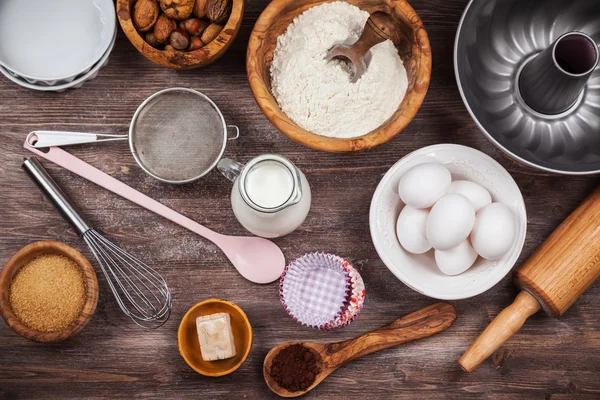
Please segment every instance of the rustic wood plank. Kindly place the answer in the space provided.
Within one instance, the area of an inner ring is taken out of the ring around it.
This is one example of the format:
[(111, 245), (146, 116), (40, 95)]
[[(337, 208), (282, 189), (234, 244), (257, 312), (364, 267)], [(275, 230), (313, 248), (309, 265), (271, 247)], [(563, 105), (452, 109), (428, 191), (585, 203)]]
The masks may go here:
[[(402, 285), (378, 259), (368, 230), (368, 211), (372, 193), (386, 170), (406, 153), (427, 145), (448, 141), (478, 148), (498, 160), (515, 178), (525, 197), (529, 223), (527, 238), (520, 262), (600, 183), (597, 177), (567, 177), (547, 174), (518, 164), (488, 142), (468, 115), (457, 90), (452, 61), (454, 34), (467, 0), (411, 0), (426, 25), (432, 45), (433, 67), (431, 86), (421, 110), (405, 131), (389, 143), (365, 153), (340, 155), (316, 152), (292, 142), (271, 126), (254, 101), (245, 76), (245, 50), (251, 28), (268, 1), (249, 1), (239, 35), (227, 54), (216, 63), (201, 70), (172, 71), (146, 61), (120, 32), (109, 65), (81, 89), (60, 93), (35, 93), (0, 78), (0, 259), (2, 263), (26, 243), (46, 239), (64, 241), (92, 257), (80, 240), (19, 167), (23, 158), (29, 155), (21, 146), (26, 134), (33, 129), (71, 129), (104, 133), (125, 133), (136, 107), (153, 92), (171, 86), (193, 87), (209, 95), (221, 108), (228, 122), (241, 126), (241, 139), (229, 144), (226, 154), (243, 162), (262, 152), (284, 153), (306, 173), (314, 192), (313, 207), (304, 225), (293, 235), (277, 240), (289, 260), (311, 250), (330, 251), (349, 258), (359, 268), (367, 286), (365, 310), (355, 323), (338, 332), (318, 332), (298, 326), (283, 310), (277, 298), (277, 284), (257, 286), (241, 278), (214, 245), (86, 181), (48, 163), (43, 163), (92, 223), (125, 248), (148, 261), (163, 273), (175, 293), (172, 319), (160, 331), (141, 331), (121, 315), (100, 273), (100, 300), (95, 317), (78, 336), (64, 343), (43, 346), (18, 337), (6, 326), (0, 323), (0, 398), (169, 398), (274, 399), (262, 378), (262, 360), (271, 347), (288, 340), (338, 341), (357, 336), (434, 302)], [(600, 398), (600, 288), (597, 283), (559, 320), (535, 314), (512, 340), (472, 374), (463, 374), (455, 361), (495, 315), (515, 298), (516, 291), (508, 276), (493, 289), (473, 299), (455, 302), (459, 319), (446, 333), (359, 359), (336, 372), (305, 398), (344, 399), (351, 397), (409, 399)], [(179, 319), (192, 304), (212, 296), (232, 300), (245, 310), (254, 328), (254, 346), (247, 362), (235, 374), (212, 380), (195, 374), (178, 355), (176, 335)], [(125, 145), (116, 143), (103, 146), (84, 146), (71, 150), (74, 154), (167, 205), (220, 232), (245, 234), (234, 218), (229, 203), (230, 184), (216, 172), (193, 184), (173, 187), (149, 178), (136, 166)]]

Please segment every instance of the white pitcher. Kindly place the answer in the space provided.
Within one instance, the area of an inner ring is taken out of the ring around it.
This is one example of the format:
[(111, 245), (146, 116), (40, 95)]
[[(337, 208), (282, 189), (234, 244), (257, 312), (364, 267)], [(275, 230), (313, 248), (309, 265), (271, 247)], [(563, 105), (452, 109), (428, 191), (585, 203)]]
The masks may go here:
[(249, 232), (261, 237), (272, 238), (283, 236), (292, 232), (302, 224), (310, 209), (311, 201), (311, 190), (305, 175), (289, 160), (283, 156), (271, 154), (265, 154), (256, 157), (244, 165), (230, 159), (224, 158), (219, 162), (217, 167), (222, 174), (234, 183), (232, 189), (231, 200), (232, 208), (237, 219)]

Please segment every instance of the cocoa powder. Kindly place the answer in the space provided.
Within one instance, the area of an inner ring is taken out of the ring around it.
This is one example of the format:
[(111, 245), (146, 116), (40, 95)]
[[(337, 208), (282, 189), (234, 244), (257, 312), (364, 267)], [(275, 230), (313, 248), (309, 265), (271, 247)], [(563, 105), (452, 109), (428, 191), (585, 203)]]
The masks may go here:
[(295, 344), (282, 349), (274, 358), (269, 373), (279, 386), (291, 392), (305, 390), (311, 386), (322, 369), (320, 356), (312, 350), (300, 344)]

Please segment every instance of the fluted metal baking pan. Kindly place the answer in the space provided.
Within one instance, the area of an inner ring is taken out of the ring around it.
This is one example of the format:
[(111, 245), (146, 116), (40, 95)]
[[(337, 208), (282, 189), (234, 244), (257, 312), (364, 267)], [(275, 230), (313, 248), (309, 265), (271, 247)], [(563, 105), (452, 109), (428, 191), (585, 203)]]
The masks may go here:
[(596, 69), (578, 103), (562, 115), (548, 116), (537, 113), (528, 107), (520, 97), (516, 78), (524, 64), (565, 32), (580, 31), (589, 35), (598, 43), (600, 39), (600, 0), (472, 0), (466, 9), (459, 25), (455, 43), (454, 60), (456, 77), (461, 95), (469, 112), (484, 134), (497, 146), (508, 154), (525, 164), (551, 172), (566, 174), (590, 174), (600, 172), (600, 68)]

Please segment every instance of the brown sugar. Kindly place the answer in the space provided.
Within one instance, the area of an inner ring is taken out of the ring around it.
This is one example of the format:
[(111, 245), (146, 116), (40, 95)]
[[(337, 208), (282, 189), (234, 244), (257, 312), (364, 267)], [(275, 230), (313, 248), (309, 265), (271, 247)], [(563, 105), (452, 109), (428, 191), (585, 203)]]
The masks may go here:
[(43, 254), (30, 261), (20, 268), (12, 279), (9, 290), (9, 298), (12, 309), (17, 318), (30, 328), (42, 332), (54, 332), (63, 330), (73, 323), (80, 315), (86, 299), (86, 286), (85, 279), (82, 269), (74, 262), (65, 256), (54, 254)]
[(272, 378), (283, 388), (291, 392), (305, 390), (313, 384), (317, 376), (322, 370), (320, 356), (312, 350), (300, 344), (295, 344), (282, 349), (274, 358), (269, 372)]

